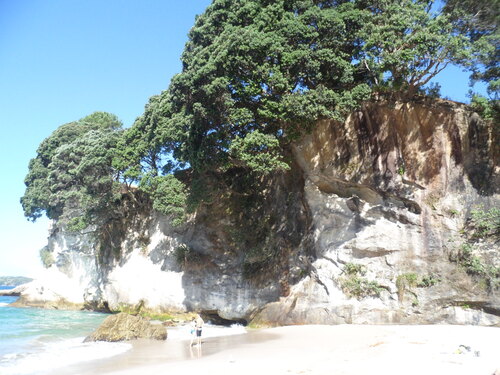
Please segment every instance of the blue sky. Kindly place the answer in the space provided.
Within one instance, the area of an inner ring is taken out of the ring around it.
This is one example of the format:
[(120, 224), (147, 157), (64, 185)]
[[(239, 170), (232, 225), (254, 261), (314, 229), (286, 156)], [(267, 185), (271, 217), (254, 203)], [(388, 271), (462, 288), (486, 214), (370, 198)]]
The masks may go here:
[[(60, 125), (79, 119), (97, 110), (115, 113), (128, 127), (140, 115), (149, 97), (166, 89), (172, 76), (181, 70), (180, 56), (196, 14), (201, 14), (211, 0), (84, 0), (0, 0), (0, 157), (2, 173), (0, 188), (0, 275), (15, 275), (36, 276), (41, 269), (38, 252), (46, 243), (49, 221), (44, 218), (33, 224), (25, 220), (19, 201), (24, 192), (24, 180), (29, 160), (34, 157), (37, 146)], [(449, 69), (439, 75), (443, 95), (458, 101), (467, 101), (468, 79), (459, 69)]]

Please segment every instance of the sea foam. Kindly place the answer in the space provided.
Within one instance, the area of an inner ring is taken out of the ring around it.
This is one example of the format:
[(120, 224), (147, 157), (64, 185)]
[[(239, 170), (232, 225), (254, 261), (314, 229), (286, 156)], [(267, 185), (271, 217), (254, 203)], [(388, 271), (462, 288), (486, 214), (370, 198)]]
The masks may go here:
[[(247, 332), (246, 328), (242, 325), (238, 324), (234, 324), (230, 326), (223, 326), (208, 324), (204, 324), (202, 338), (217, 337), (235, 335), (242, 334), (246, 334)], [(168, 329), (168, 340), (189, 340), (192, 338), (191, 329), (190, 325), (183, 325), (185, 326), (172, 327)]]
[(128, 343), (91, 342), (87, 343), (83, 343), (83, 337), (42, 344), (35, 352), (19, 354), (13, 353), (4, 355), (0, 360), (0, 373), (3, 375), (29, 375), (50, 374), (53, 370), (83, 362), (114, 356), (128, 351), (132, 346)]

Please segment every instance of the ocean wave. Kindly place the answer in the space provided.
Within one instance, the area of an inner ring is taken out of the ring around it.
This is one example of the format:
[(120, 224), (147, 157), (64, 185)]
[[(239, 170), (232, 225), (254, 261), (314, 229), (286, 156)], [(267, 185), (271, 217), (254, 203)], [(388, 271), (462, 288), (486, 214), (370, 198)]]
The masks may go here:
[(4, 307), (9, 305), (9, 303), (6, 303), (0, 302), (0, 307)]
[(83, 343), (84, 337), (45, 343), (37, 352), (18, 354), (13, 353), (4, 355), (0, 360), (0, 373), (3, 375), (24, 375), (49, 374), (55, 369), (64, 367), (83, 362), (115, 356), (128, 351), (132, 346), (128, 343), (91, 342), (87, 343)]

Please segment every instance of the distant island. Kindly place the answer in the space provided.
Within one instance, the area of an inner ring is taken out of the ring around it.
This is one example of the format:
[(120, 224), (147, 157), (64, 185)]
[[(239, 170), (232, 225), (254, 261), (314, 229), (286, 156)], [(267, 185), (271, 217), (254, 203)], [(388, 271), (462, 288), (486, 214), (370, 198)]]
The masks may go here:
[(0, 276), (0, 286), (12, 286), (14, 287), (32, 281), (33, 279), (27, 277), (19, 276)]

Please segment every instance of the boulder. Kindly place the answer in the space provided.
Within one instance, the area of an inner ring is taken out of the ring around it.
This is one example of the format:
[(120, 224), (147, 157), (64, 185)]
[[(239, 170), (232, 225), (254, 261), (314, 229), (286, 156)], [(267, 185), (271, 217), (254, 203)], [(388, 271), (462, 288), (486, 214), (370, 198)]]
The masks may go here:
[(24, 284), (16, 286), (15, 288), (3, 290), (0, 290), (0, 296), (19, 296), (25, 291), (28, 286), (28, 282), (27, 284)]
[(97, 330), (87, 337), (83, 342), (96, 341), (106, 341), (111, 342), (132, 340), (142, 338), (160, 340), (165, 340), (167, 337), (167, 331), (166, 327), (160, 324), (154, 324), (150, 321), (142, 317), (131, 315), (124, 313), (121, 313), (107, 317), (103, 322), (97, 329)]

